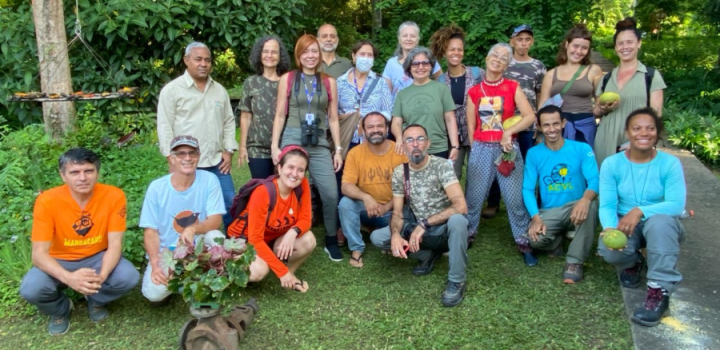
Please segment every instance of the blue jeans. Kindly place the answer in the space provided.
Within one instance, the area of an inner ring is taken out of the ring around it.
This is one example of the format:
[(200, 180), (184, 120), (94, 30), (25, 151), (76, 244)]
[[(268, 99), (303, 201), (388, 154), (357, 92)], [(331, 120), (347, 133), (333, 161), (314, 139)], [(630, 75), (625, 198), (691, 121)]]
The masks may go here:
[(212, 167), (198, 168), (215, 174), (218, 179), (220, 183), (226, 210), (226, 214), (223, 217), (223, 221), (226, 231), (233, 219), (230, 213), (230, 208), (236, 193), (235, 194), (235, 190), (231, 175), (230, 173), (225, 174), (221, 173), (219, 169), (219, 165), (211, 166)]
[(350, 251), (358, 251), (363, 252), (365, 247), (360, 230), (361, 225), (369, 226), (373, 229), (377, 229), (385, 227), (389, 225), (392, 214), (392, 210), (379, 217), (368, 217), (363, 201), (358, 200), (354, 200), (348, 197), (343, 197), (338, 206), (338, 211), (340, 218), (340, 222)]
[(591, 148), (594, 147), (594, 143), (597, 127), (593, 113), (563, 113), (567, 122), (564, 130), (563, 131), (563, 137), (566, 139), (582, 142), (589, 144)]

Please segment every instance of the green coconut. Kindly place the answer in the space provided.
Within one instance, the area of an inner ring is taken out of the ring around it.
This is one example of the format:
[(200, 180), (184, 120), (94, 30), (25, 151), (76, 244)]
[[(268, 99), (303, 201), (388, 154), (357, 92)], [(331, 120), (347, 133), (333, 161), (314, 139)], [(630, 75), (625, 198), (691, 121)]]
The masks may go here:
[(627, 236), (622, 232), (618, 230), (613, 229), (605, 232), (603, 236), (603, 241), (606, 247), (612, 249), (622, 249), (626, 247), (627, 243)]
[(605, 92), (599, 96), (599, 99), (600, 103), (605, 104), (610, 104), (620, 100), (620, 95), (614, 92)]

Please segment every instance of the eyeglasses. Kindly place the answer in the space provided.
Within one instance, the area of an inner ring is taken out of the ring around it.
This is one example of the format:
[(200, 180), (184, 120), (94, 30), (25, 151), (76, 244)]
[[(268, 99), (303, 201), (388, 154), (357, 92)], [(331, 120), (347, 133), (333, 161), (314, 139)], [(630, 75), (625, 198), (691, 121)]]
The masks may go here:
[(423, 66), (427, 66), (428, 68), (431, 64), (431, 62), (426, 60), (427, 61), (413, 61), (411, 62), (411, 66), (416, 67)]
[(489, 57), (497, 59), (503, 63), (508, 63), (509, 61), (508, 57), (497, 53), (495, 51), (491, 51), (489, 55)]
[(416, 138), (409, 137), (404, 140), (404, 143), (410, 145), (416, 142), (419, 144), (424, 144), (427, 140), (427, 138), (423, 136), (420, 136)]
[(185, 158), (188, 156), (192, 157), (190, 158), (195, 158), (199, 156), (199, 152), (197, 151), (192, 151), (184, 152), (186, 151), (181, 151), (179, 152), (172, 152), (173, 155), (181, 159)]

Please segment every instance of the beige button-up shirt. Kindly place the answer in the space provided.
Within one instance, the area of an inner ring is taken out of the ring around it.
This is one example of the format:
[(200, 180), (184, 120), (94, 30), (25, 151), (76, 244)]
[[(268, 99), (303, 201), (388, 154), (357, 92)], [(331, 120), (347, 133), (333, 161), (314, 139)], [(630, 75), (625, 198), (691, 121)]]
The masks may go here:
[(224, 87), (209, 77), (204, 91), (199, 90), (191, 76), (186, 71), (183, 75), (170, 82), (161, 90), (158, 103), (157, 118), (158, 135), (160, 151), (166, 158), (170, 153), (170, 142), (177, 135), (190, 135), (199, 140), (201, 156), (197, 167), (208, 167), (218, 165), (221, 161), (222, 151), (234, 151), (238, 149), (238, 144), (235, 137), (236, 127), (228, 93)]

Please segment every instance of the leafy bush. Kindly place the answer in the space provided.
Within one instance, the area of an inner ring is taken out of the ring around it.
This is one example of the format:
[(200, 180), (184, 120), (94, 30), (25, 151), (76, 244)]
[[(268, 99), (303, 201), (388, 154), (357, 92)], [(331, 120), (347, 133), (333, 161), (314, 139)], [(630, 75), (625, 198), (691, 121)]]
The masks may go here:
[(720, 164), (720, 115), (701, 115), (695, 110), (677, 110), (671, 107), (668, 111), (669, 116), (665, 122), (665, 127), (669, 136), (669, 140), (674, 144), (687, 149), (694, 153), (696, 157), (708, 163), (716, 165)]
[(31, 253), (31, 244), (28, 235), (23, 234), (7, 239), (0, 239), (0, 307), (0, 317), (19, 314), (29, 314), (35, 311), (29, 305), (21, 301), (18, 291), (22, 278), (32, 266)]

